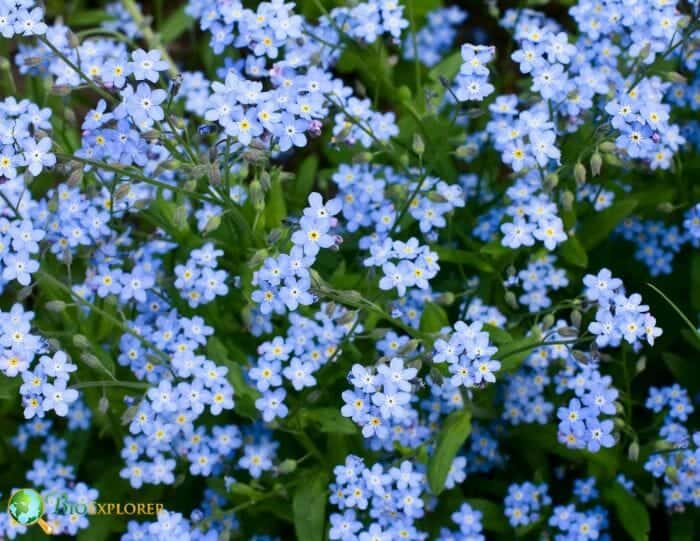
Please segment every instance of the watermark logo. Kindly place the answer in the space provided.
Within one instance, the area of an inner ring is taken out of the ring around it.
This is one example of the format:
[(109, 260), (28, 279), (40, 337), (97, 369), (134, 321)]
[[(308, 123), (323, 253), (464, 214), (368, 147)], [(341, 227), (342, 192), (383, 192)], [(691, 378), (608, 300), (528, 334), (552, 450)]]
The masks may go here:
[(55, 514), (64, 515), (115, 515), (119, 516), (146, 515), (156, 515), (165, 508), (162, 503), (107, 502), (89, 501), (74, 502), (70, 500), (68, 494), (64, 492), (53, 492), (46, 495), (46, 501), (50, 510)]
[(8, 503), (8, 513), (13, 520), (22, 525), (27, 526), (38, 524), (47, 535), (51, 534), (52, 530), (48, 523), (42, 519), (44, 512), (44, 503), (42, 497), (36, 490), (29, 488), (16, 490), (11, 496)]
[(146, 515), (156, 515), (165, 508), (162, 503), (109, 502), (89, 501), (72, 501), (66, 492), (50, 492), (43, 497), (39, 492), (31, 488), (23, 488), (13, 492), (9, 499), (7, 511), (12, 520), (20, 525), (27, 526), (38, 524), (48, 536), (58, 532), (47, 521), (42, 518), (45, 512), (55, 515), (71, 516), (76, 515), (112, 515), (123, 516)]

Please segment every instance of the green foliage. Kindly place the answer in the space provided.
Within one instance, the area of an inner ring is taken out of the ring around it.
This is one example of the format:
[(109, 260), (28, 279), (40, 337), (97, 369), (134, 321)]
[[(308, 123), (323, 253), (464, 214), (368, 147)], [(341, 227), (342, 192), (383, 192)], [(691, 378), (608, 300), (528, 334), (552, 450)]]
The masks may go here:
[(435, 446), (429, 457), (427, 475), (430, 488), (435, 495), (442, 492), (449, 471), (455, 457), (469, 435), (471, 431), (472, 416), (468, 410), (464, 409), (453, 412), (448, 416), (438, 434)]

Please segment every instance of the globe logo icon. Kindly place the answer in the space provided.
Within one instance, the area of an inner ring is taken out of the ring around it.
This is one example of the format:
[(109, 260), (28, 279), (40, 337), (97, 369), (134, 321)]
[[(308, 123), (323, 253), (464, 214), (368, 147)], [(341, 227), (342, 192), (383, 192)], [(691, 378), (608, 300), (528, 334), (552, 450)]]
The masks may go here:
[(29, 526), (38, 523), (45, 533), (50, 534), (52, 530), (47, 523), (41, 518), (44, 511), (44, 505), (42, 497), (36, 490), (29, 488), (16, 490), (10, 498), (8, 504), (8, 512), (11, 518), (18, 523), (25, 526)]

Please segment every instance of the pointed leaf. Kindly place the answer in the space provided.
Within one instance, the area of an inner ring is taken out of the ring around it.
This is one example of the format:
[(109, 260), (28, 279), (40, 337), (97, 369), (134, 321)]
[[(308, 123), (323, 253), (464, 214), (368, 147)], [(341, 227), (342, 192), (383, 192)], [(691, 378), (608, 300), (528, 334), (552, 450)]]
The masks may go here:
[(428, 470), (427, 474), (429, 486), (434, 494), (439, 494), (443, 490), (446, 479), (455, 457), (471, 432), (471, 413), (467, 410), (458, 410), (449, 415), (438, 435), (436, 445), (428, 461)]
[(297, 535), (297, 539), (307, 541), (322, 541), (325, 527), (326, 485), (326, 476), (314, 471), (308, 481), (300, 483), (294, 495), (293, 504), (294, 527)]

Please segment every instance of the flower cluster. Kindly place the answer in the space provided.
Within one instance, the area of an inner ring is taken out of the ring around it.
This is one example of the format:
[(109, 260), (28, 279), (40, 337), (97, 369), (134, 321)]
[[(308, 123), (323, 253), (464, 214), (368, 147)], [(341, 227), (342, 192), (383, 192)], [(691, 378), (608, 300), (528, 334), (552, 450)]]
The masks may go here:
[[(7, 439), (0, 457), (6, 486), (35, 486), (47, 499), (46, 521), (59, 534), (94, 538), (102, 533), (87, 515), (53, 513), (50, 496), (58, 492), (77, 502), (119, 498), (119, 491), (147, 490), (156, 501), (178, 490), (177, 507), (143, 521), (115, 517), (104, 526), (124, 541), (209, 541), (232, 538), (273, 541), (288, 537), (291, 522), (299, 538), (350, 541), (483, 541), (488, 537), (591, 541), (625, 535), (663, 538), (700, 504), (700, 437), (692, 362), (700, 301), (694, 290), (700, 241), (700, 204), (692, 176), (700, 147), (699, 2), (635, 0), (576, 0), (565, 10), (505, 9), (489, 1), (477, 17), (462, 8), (390, 0), (320, 2), (191, 0), (153, 10), (134, 1), (105, 2), (86, 17), (81, 2), (67, 19), (53, 1), (0, 0), (0, 34), (12, 56), (0, 61), (0, 170), (0, 389)], [(0, 539), (21, 537), (29, 529), (0, 514)], [(651, 274), (659, 295), (644, 299), (636, 292)]]
[(477, 388), (496, 381), (495, 374), (501, 367), (501, 363), (491, 357), (496, 353), (497, 349), (491, 344), (488, 332), (482, 330), (484, 324), (478, 320), (470, 324), (459, 322), (455, 323), (453, 329), (446, 329), (447, 337), (435, 340), (433, 362), (438, 363), (447, 362), (451, 385), (456, 387)]
[(431, 251), (428, 246), (420, 245), (418, 239), (412, 238), (406, 242), (400, 241), (393, 241), (388, 237), (381, 243), (375, 244), (370, 247), (370, 256), (364, 260), (364, 265), (368, 267), (382, 267), (383, 276), (379, 282), (380, 289), (385, 290), (395, 289), (401, 297), (405, 295), (407, 288), (416, 287), (423, 290), (429, 289), (429, 280), (435, 276), (439, 269), (437, 254)]
[(506, 288), (520, 287), (524, 292), (517, 298), (518, 302), (526, 306), (531, 313), (552, 306), (550, 293), (561, 289), (569, 285), (569, 281), (564, 270), (555, 266), (553, 256), (542, 256), (532, 261), (523, 269), (514, 274), (503, 283)]
[(227, 278), (226, 271), (217, 269), (217, 259), (223, 254), (223, 250), (217, 249), (211, 243), (207, 243), (201, 247), (192, 251), (188, 260), (184, 265), (175, 265), (175, 287), (179, 290), (182, 297), (187, 299), (189, 306), (193, 308), (199, 305), (211, 302), (218, 296), (226, 295), (229, 290), (226, 284)]
[(417, 56), (422, 64), (431, 67), (438, 63), (443, 56), (451, 47), (456, 37), (458, 27), (467, 19), (468, 14), (456, 4), (448, 7), (436, 9), (428, 13), (426, 24), (415, 35), (415, 47), (412, 35), (406, 36), (403, 43), (403, 58), (412, 61)]
[[(47, 432), (48, 426), (44, 426), (42, 433), (33, 435), (44, 439), (40, 446), (40, 459), (35, 459), (26, 475), (27, 481), (41, 493), (44, 502), (46, 514), (44, 518), (54, 534), (76, 536), (80, 530), (88, 529), (89, 521), (85, 513), (81, 514), (75, 510), (75, 506), (86, 506), (98, 499), (99, 493), (97, 489), (89, 487), (86, 483), (77, 481), (73, 465), (68, 463), (68, 439), (57, 437)], [(0, 531), (10, 539), (27, 533), (27, 526), (20, 524), (5, 514), (0, 519)], [(71, 505), (71, 509), (61, 508), (67, 502)]]
[(542, 509), (551, 505), (551, 499), (548, 494), (548, 487), (546, 483), (536, 485), (530, 482), (526, 482), (521, 484), (516, 483), (509, 486), (507, 495), (504, 501), (505, 505), (505, 513), (511, 525), (515, 527), (530, 524), (540, 519)]
[[(331, 513), (329, 538), (342, 541), (360, 540), (421, 539), (422, 535), (417, 529), (414, 523), (425, 515), (424, 505), (425, 474), (419, 466), (408, 460), (389, 468), (377, 462), (371, 467), (366, 466), (361, 458), (350, 454), (344, 464), (336, 466), (333, 471), (336, 479), (329, 485), (330, 493), (329, 501), (343, 513)], [(474, 525), (474, 531), (478, 531)]]
[(255, 364), (248, 372), (248, 377), (262, 394), (255, 404), (266, 422), (287, 416), (288, 410), (285, 400), (287, 393), (283, 386), (283, 378), (297, 391), (316, 386), (317, 381), (314, 375), (320, 368), (340, 355), (339, 345), (351, 328), (359, 330), (354, 314), (342, 308), (323, 304), (312, 320), (297, 314), (290, 314), (290, 326), (286, 336), (277, 336), (271, 340), (261, 343), (258, 349), (259, 358)]
[(481, 511), (475, 510), (472, 506), (467, 503), (463, 503), (451, 516), (452, 521), (456, 524), (459, 530), (458, 535), (444, 528), (441, 529), (440, 537), (438, 537), (439, 541), (449, 541), (453, 539), (462, 539), (465, 541), (484, 541), (485, 537), (482, 532), (483, 528), (482, 520), (483, 514)]
[(69, 405), (78, 399), (78, 391), (67, 386), (71, 375), (77, 368), (62, 351), (55, 352), (53, 356), (42, 355), (37, 363), (33, 363), (36, 356), (47, 352), (46, 344), (40, 336), (32, 334), (31, 325), (35, 316), (34, 312), (24, 310), (21, 304), (16, 304), (7, 312), (0, 311), (0, 369), (5, 376), (12, 378), (20, 376), (23, 382), (19, 389), (24, 409), (24, 417), (29, 420), (35, 416), (44, 417), (46, 413), (53, 411), (62, 418), (67, 415)]
[(47, 26), (44, 22), (44, 10), (40, 7), (35, 6), (33, 1), (26, 1), (8, 0), (0, 6), (0, 36), (7, 38), (12, 38), (16, 36), (39, 36), (45, 34), (47, 30)]
[(602, 269), (597, 276), (590, 274), (584, 277), (583, 281), (586, 288), (584, 294), (589, 301), (596, 302), (598, 307), (594, 321), (590, 323), (588, 330), (596, 336), (596, 343), (601, 347), (609, 346), (617, 348), (623, 340), (634, 346), (639, 346), (643, 338), (652, 346), (656, 338), (662, 334), (662, 330), (656, 326), (656, 320), (649, 312), (649, 306), (641, 304), (642, 300), (641, 295), (634, 293), (626, 297), (621, 279), (614, 278), (608, 269)]
[(394, 426), (408, 428), (416, 425), (418, 413), (411, 405), (415, 400), (415, 396), (410, 392), (418, 371), (413, 367), (406, 367), (403, 359), (395, 357), (386, 362), (368, 369), (358, 364), (354, 365), (348, 377), (353, 389), (342, 392), (342, 398), (345, 404), (341, 410), (342, 415), (350, 418), (361, 427), (364, 438), (377, 438), (381, 443), (396, 437), (392, 432)]
[(695, 209), (691, 208), (686, 213), (686, 219), (681, 227), (674, 225), (666, 225), (662, 220), (642, 220), (635, 216), (627, 218), (616, 230), (621, 237), (635, 245), (635, 258), (647, 266), (651, 275), (656, 276), (672, 273), (674, 259), (686, 243), (697, 244), (696, 235), (694, 236), (693, 224)]
[[(659, 433), (662, 439), (662, 445), (648, 456), (643, 468), (657, 478), (662, 478), (665, 484), (662, 492), (665, 505), (670, 508), (680, 509), (685, 505), (696, 505), (698, 489), (694, 480), (700, 472), (700, 450), (700, 433), (696, 432), (691, 435), (685, 425), (695, 409), (686, 390), (677, 384), (663, 388), (651, 387), (645, 406), (655, 413), (664, 413), (662, 426)], [(691, 441), (695, 444), (695, 449), (688, 448)]]
[(310, 305), (315, 301), (311, 291), (311, 281), (310, 268), (314, 263), (320, 250), (334, 246), (338, 241), (331, 231), (336, 222), (335, 216), (341, 209), (340, 201), (333, 199), (325, 203), (319, 193), (312, 193), (308, 199), (309, 206), (304, 209), (304, 215), (300, 220), (298, 229), (291, 236), (293, 247), (290, 252), (267, 258), (260, 269), (255, 272), (252, 284), (258, 288), (252, 294), (252, 300), (258, 304), (262, 314), (284, 314), (286, 310), (293, 312), (301, 305)]
[(494, 91), (494, 87), (488, 82), (489, 71), (486, 65), (493, 60), (495, 53), (495, 47), (469, 44), (463, 44), (461, 48), (461, 53), (463, 62), (455, 82), (455, 87), (454, 91), (456, 98), (460, 101), (481, 101), (488, 96)]

